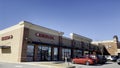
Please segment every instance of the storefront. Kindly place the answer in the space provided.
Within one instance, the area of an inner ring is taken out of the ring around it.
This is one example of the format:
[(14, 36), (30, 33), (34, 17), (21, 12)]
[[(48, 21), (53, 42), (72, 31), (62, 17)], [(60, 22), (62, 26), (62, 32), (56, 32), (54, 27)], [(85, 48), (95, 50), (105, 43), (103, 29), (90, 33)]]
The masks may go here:
[(51, 61), (52, 60), (57, 61), (58, 59), (58, 48), (57, 47), (53, 47), (45, 45), (34, 45), (30, 44), (32, 45), (27, 45), (27, 61)]
[[(87, 45), (86, 47), (83, 43), (90, 43), (92, 40), (88, 38), (72, 33), (71, 38), (67, 38), (63, 36), (64, 33), (62, 32), (50, 29), (41, 26), (35, 25), (34, 24), (24, 21), (23, 21), (16, 25), (1, 31), (0, 32), (1, 36), (0, 34), (1, 39), (0, 44), (1, 48), (0, 54), (0, 60), (7, 61), (19, 62), (30, 61), (61, 61), (65, 60), (66, 56), (69, 59), (76, 57), (79, 57), (83, 55), (85, 49), (87, 49)], [(9, 46), (9, 50), (6, 50), (11, 52), (9, 53), (5, 53), (5, 54), (1, 52), (3, 49), (2, 50), (3, 45)]]

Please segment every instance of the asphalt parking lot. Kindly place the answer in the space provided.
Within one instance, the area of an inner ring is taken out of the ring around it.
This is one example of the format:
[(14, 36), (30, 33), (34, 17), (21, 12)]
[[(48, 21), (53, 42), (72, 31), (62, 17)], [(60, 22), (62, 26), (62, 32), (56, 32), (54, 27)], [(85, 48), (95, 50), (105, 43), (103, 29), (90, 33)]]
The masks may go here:
[(120, 64), (119, 66), (116, 62), (108, 62), (105, 64), (100, 65), (102, 64), (91, 65), (87, 66), (88, 65), (75, 64), (72, 65), (77, 67), (75, 68), (120, 68)]
[(69, 62), (70, 63), (60, 62), (32, 62), (18, 63), (7, 63), (3, 62), (5, 63), (1, 62), (0, 63), (0, 68), (67, 68), (69, 66), (75, 66), (75, 68), (120, 68), (120, 64), (119, 66), (116, 62), (106, 62), (108, 63), (102, 65), (100, 64), (92, 65), (86, 66), (88, 65), (77, 64), (73, 64)]
[(102, 64), (90, 65), (89, 66), (80, 64), (73, 64), (70, 62), (31, 62), (27, 64), (31, 64), (41, 66), (42, 65), (47, 67), (56, 68), (67, 68), (69, 66), (75, 66), (75, 68), (120, 68), (120, 64), (119, 66), (116, 62), (106, 62), (106, 64)]

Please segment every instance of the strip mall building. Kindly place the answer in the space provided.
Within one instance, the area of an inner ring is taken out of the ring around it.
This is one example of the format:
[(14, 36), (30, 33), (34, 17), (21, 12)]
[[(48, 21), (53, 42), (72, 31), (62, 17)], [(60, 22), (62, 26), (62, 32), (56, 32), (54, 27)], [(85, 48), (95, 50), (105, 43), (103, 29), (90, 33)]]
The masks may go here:
[(89, 52), (93, 52), (94, 49), (95, 51), (96, 46), (91, 46), (91, 50), (89, 50), (90, 44), (92, 41), (91, 39), (84, 37), (83, 36), (72, 33), (70, 34), (71, 38), (67, 38), (63, 36), (64, 33), (62, 32), (50, 29), (40, 26), (24, 21), (23, 21), (18, 24), (8, 28), (0, 31), (0, 39), (1, 37), (0, 44), (0, 61), (11, 61), (15, 62), (30, 61), (43, 61), (56, 60), (54, 61), (60, 60), (64, 60), (66, 56), (69, 58), (71, 58), (83, 55), (89, 51)]
[(63, 35), (64, 33), (62, 32), (50, 29), (40, 26), (36, 25), (26, 21), (22, 21), (16, 25), (13, 26), (0, 31), (0, 61), (15, 62), (33, 61), (60, 61), (65, 59), (65, 57), (70, 58), (78, 57), (83, 55), (87, 53), (91, 54), (91, 53), (95, 52), (99, 53), (99, 47), (91, 44), (92, 41), (93, 40), (86, 37), (73, 33), (70, 34), (70, 38), (64, 37)]

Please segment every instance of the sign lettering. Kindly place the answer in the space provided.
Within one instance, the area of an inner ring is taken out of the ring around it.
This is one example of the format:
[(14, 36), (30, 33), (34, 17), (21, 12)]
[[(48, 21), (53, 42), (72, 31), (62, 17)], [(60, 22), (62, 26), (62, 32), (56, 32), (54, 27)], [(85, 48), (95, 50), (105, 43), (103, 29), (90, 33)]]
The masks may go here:
[(34, 34), (38, 37), (40, 37), (50, 39), (54, 40), (54, 37), (50, 35), (38, 33)]
[(10, 36), (5, 36), (1, 38), (2, 41), (12, 39), (13, 37), (13, 35), (8, 35)]

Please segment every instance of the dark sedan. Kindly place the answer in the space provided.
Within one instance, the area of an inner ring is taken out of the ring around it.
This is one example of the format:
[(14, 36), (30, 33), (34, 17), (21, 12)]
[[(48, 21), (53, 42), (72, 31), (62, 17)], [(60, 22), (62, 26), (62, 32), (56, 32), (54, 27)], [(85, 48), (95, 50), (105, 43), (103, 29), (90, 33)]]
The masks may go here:
[(106, 56), (98, 55), (97, 56), (98, 62), (96, 63), (101, 64), (105, 64), (107, 61), (108, 60), (104, 57)]
[(117, 62), (120, 66), (120, 58), (119, 59), (118, 57)]

